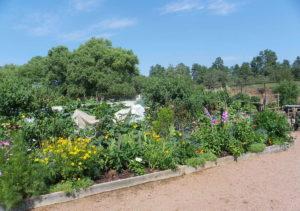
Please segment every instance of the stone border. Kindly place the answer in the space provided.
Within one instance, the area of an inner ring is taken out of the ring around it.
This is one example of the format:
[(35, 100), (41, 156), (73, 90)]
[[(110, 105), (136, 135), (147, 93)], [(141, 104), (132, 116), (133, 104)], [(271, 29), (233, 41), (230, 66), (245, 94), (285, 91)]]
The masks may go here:
[[(81, 190), (71, 195), (67, 195), (67, 194), (63, 192), (59, 192), (43, 195), (36, 197), (31, 198), (25, 201), (20, 209), (27, 209), (36, 208), (49, 205), (71, 201), (82, 198), (90, 196), (97, 194), (111, 191), (143, 184), (150, 182), (162, 180), (185, 175), (201, 171), (218, 166), (226, 165), (227, 164), (249, 159), (250, 158), (259, 156), (265, 154), (275, 153), (277, 152), (286, 151), (293, 143), (289, 144), (281, 145), (274, 145), (267, 147), (263, 152), (259, 153), (247, 153), (242, 155), (236, 159), (232, 156), (228, 156), (219, 158), (215, 161), (210, 161), (206, 162), (204, 166), (196, 168), (185, 165), (180, 166), (175, 170), (167, 170), (129, 178), (119, 180), (105, 183), (97, 184), (87, 188), (88, 189)], [(3, 209), (0, 205), (0, 210)]]

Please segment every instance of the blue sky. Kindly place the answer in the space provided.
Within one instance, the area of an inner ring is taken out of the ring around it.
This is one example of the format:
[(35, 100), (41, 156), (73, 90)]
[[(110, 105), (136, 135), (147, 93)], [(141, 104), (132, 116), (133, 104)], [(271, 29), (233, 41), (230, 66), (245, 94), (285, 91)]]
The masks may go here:
[(65, 45), (72, 50), (91, 37), (103, 37), (112, 40), (114, 46), (132, 49), (138, 55), (140, 62), (140, 69), (143, 74), (147, 74), (151, 65), (158, 63), (163, 65), (176, 64), (180, 62), (190, 65), (195, 62), (209, 66), (216, 57), (220, 56), (224, 59), (226, 66), (251, 60), (259, 51), (267, 48), (276, 51), (280, 60), (285, 59), (294, 60), (296, 56), (300, 56), (300, 5), (299, 0), (150, 0), (42, 0), (0, 0), (0, 65), (10, 63), (23, 64), (33, 56), (46, 55), (50, 48), (59, 45)]

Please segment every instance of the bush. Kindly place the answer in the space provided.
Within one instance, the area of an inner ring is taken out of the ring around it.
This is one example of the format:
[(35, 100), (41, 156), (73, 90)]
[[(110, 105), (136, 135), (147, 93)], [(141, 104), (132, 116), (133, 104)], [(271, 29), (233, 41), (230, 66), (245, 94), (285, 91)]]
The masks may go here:
[(102, 148), (94, 146), (90, 144), (91, 140), (89, 139), (78, 138), (74, 140), (61, 138), (57, 140), (55, 139), (51, 140), (42, 142), (41, 149), (36, 152), (35, 162), (49, 167), (54, 181), (57, 179), (70, 180), (80, 178), (87, 176), (93, 178), (97, 178), (103, 170), (104, 161), (99, 158), (102, 152)]
[(0, 81), (0, 115), (6, 116), (17, 115), (19, 112), (24, 111), (29, 111), (31, 110), (33, 105), (32, 104), (34, 99), (32, 89), (30, 84), (29, 84), (25, 81), (18, 78), (17, 78), (11, 77), (13, 78), (8, 78), (4, 81)]
[(23, 118), (21, 125), (24, 137), (27, 141), (32, 143), (33, 139), (39, 142), (46, 139), (53, 138), (64, 137), (68, 137), (74, 134), (75, 128), (74, 123), (69, 115), (65, 115), (60, 113), (54, 113), (50, 110), (49, 113), (40, 113), (35, 117), (33, 122), (25, 122)]
[(48, 176), (47, 168), (46, 168), (38, 163), (32, 162), (30, 155), (28, 153), (28, 148), (20, 135), (17, 135), (14, 140), (12, 144), (11, 149), (7, 148), (0, 148), (0, 171), (2, 175), (0, 177), (0, 203), (2, 203), (9, 209), (17, 205), (22, 199), (35, 195), (39, 195), (43, 193), (47, 192), (46, 180)]
[(280, 94), (280, 104), (282, 105), (286, 105), (297, 104), (298, 97), (300, 92), (298, 85), (295, 82), (291, 81), (283, 81), (279, 83), (279, 84), (274, 90), (275, 92)]
[(262, 143), (255, 143), (251, 144), (248, 148), (248, 151), (255, 153), (263, 152), (266, 147), (266, 145)]
[(232, 126), (232, 133), (234, 138), (241, 143), (241, 144), (245, 151), (246, 149), (247, 151), (248, 146), (255, 142), (256, 135), (249, 121), (241, 119)]
[(160, 135), (164, 137), (168, 136), (170, 132), (170, 128), (173, 124), (174, 126), (174, 112), (169, 108), (160, 108), (157, 114), (157, 120), (152, 122), (153, 126), (153, 130)]
[(206, 153), (198, 154), (197, 157), (193, 157), (186, 160), (186, 165), (194, 167), (204, 166), (206, 161), (215, 161), (217, 158), (214, 154), (209, 152), (210, 153)]
[(123, 170), (128, 169), (128, 166), (132, 160), (133, 160), (137, 157), (141, 157), (143, 153), (142, 148), (142, 143), (138, 142), (138, 138), (136, 137), (134, 133), (129, 133), (121, 136), (118, 140), (114, 140), (114, 139), (110, 141), (109, 145), (105, 151), (104, 155), (106, 171), (110, 170), (111, 169), (116, 170), (120, 172)]
[(202, 125), (202, 126), (192, 134), (191, 138), (196, 145), (205, 152), (212, 152), (213, 154), (220, 155), (223, 149), (225, 148), (224, 145), (223, 141), (218, 131), (218, 129), (217, 127), (213, 127), (209, 125)]
[(174, 148), (174, 143), (167, 141), (163, 140), (160, 140), (156, 141), (151, 141), (145, 145), (144, 159), (145, 161), (151, 169), (158, 169), (162, 170), (169, 169), (175, 169), (178, 162), (178, 158), (176, 157), (175, 146)]
[(245, 152), (243, 144), (238, 140), (234, 138), (230, 140), (228, 146), (228, 152), (235, 157), (237, 157), (244, 153)]
[(79, 178), (75, 180), (71, 180), (63, 181), (50, 187), (50, 193), (63, 191), (64, 192), (68, 194), (73, 194), (73, 193), (82, 189), (85, 189), (90, 186), (93, 185), (94, 182), (89, 178)]
[(286, 117), (282, 114), (277, 113), (269, 110), (265, 110), (265, 111), (258, 113), (254, 116), (254, 123), (253, 121), (254, 126), (258, 129), (262, 129), (266, 131), (267, 131), (269, 137), (276, 138), (274, 137), (288, 138), (288, 133), (291, 129), (288, 122)]

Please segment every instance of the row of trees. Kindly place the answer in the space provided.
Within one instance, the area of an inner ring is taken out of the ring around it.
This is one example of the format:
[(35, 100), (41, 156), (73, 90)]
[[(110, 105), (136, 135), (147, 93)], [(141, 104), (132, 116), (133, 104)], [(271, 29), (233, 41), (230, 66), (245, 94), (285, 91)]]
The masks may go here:
[[(261, 51), (258, 56), (254, 57), (252, 61), (230, 67), (225, 66), (221, 57), (216, 58), (212, 65), (209, 67), (196, 63), (189, 67), (182, 63), (175, 66), (164, 67), (158, 64), (151, 67), (149, 79), (140, 75), (138, 68), (138, 57), (130, 50), (113, 47), (111, 42), (107, 40), (93, 38), (72, 51), (64, 46), (55, 47), (49, 50), (47, 56), (42, 57), (40, 56), (32, 58), (29, 62), (21, 66), (11, 65), (0, 67), (0, 88), (4, 90), (11, 90), (11, 93), (2, 97), (2, 99), (13, 99), (12, 94), (17, 95), (18, 93), (13, 91), (17, 86), (19, 90), (29, 93), (28, 90), (32, 88), (39, 88), (39, 90), (31, 90), (31, 93), (42, 93), (41, 90), (49, 96), (49, 94), (55, 93), (59, 96), (66, 96), (74, 98), (88, 97), (111, 98), (115, 99), (133, 97), (152, 82), (151, 78), (171, 78), (170, 80), (176, 81), (180, 78), (196, 85), (200, 84), (211, 89), (235, 84), (240, 85), (259, 82), (288, 80), (293, 79), (300, 79), (300, 56), (291, 64), (287, 59), (279, 63), (276, 53), (270, 50)], [(21, 97), (26, 95), (19, 93)]]
[(157, 76), (162, 76), (179, 75), (192, 78), (196, 83), (205, 85), (208, 88), (214, 88), (227, 85), (225, 84), (235, 84), (240, 85), (252, 82), (280, 81), (285, 80), (300, 79), (300, 57), (297, 57), (295, 61), (291, 64), (288, 60), (283, 60), (283, 62), (279, 62), (275, 52), (267, 49), (268, 50), (261, 51), (258, 56), (254, 57), (251, 62), (245, 62), (240, 65), (237, 64), (231, 67), (226, 67), (221, 57), (216, 58), (212, 65), (209, 67), (196, 63), (189, 67), (182, 63), (175, 66), (164, 67), (158, 64), (150, 68), (150, 77)]

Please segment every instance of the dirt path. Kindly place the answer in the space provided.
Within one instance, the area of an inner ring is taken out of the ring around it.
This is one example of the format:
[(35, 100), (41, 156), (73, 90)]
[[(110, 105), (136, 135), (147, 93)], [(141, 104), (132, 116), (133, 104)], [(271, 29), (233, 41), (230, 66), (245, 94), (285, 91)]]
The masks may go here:
[(41, 211), (60, 210), (76, 211), (91, 210), (193, 210), (300, 210), (300, 132), (297, 133), (298, 139), (293, 147), (287, 151), (273, 154), (265, 155), (243, 161), (222, 166), (197, 173), (166, 181), (156, 182), (125, 189), (97, 195), (65, 203), (42, 208), (37, 210)]

